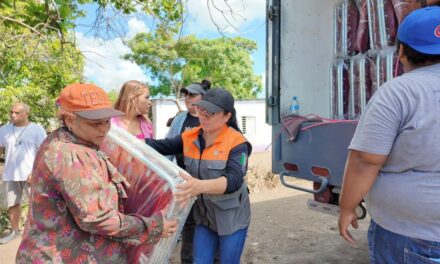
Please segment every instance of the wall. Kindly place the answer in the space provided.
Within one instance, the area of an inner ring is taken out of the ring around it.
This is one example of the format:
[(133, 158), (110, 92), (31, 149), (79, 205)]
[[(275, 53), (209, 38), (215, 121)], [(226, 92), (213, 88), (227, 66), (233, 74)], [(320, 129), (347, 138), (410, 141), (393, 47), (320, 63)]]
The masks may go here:
[[(247, 125), (246, 129), (248, 133), (245, 135), (253, 147), (253, 152), (258, 152), (265, 151), (266, 149), (270, 150), (271, 138), (272, 136), (271, 127), (265, 123), (265, 99), (256, 99), (254, 100), (235, 101), (235, 105), (237, 113), (237, 118), (240, 128), (243, 129), (243, 116)], [(175, 116), (178, 110), (176, 105), (173, 101), (166, 99), (153, 99), (153, 120), (155, 132), (155, 138), (159, 139), (164, 138), (169, 129), (166, 125), (167, 120), (171, 117)], [(185, 108), (183, 101), (179, 101), (180, 104), (184, 110)]]

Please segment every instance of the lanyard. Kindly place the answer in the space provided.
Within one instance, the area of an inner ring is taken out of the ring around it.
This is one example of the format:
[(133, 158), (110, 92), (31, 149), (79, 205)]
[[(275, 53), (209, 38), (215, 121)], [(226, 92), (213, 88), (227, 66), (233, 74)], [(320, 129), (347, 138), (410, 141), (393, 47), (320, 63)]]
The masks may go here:
[(29, 124), (25, 126), (25, 127), (18, 136), (18, 138), (15, 134), (15, 126), (13, 123), (13, 135), (15, 139), (15, 141), (14, 146), (16, 147), (20, 145), (21, 145), (21, 139), (23, 135), (27, 128), (28, 128)]

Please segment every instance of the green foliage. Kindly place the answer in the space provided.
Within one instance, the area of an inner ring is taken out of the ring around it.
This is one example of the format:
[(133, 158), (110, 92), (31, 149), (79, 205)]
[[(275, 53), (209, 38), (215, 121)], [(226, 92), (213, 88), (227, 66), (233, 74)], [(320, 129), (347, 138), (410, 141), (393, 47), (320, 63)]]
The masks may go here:
[[(119, 14), (132, 14), (141, 10), (154, 17), (156, 22), (163, 31), (167, 31), (167, 27), (177, 28), (182, 18), (183, 10), (181, 1), (169, 0), (36, 0), (16, 1), (0, 1), (0, 57), (2, 61), (0, 68), (0, 113), (8, 113), (13, 102), (21, 101), (30, 105), (32, 114), (31, 119), (42, 124), (47, 127), (55, 113), (54, 101), (60, 90), (70, 83), (80, 81), (84, 64), (84, 60), (72, 36), (76, 26), (76, 19), (86, 15), (81, 5), (93, 3), (97, 4), (95, 21), (90, 24), (104, 27), (106, 31), (116, 30), (111, 26), (116, 25), (108, 18), (113, 16), (116, 21)], [(0, 124), (8, 121), (8, 115), (2, 114), (0, 118)], [(111, 99), (116, 100), (115, 96), (111, 93)]]
[(0, 235), (4, 233), (4, 231), (10, 228), (9, 220), (8, 217), (8, 213), (6, 212), (1, 212), (0, 215)]
[[(10, 230), (11, 227), (7, 211), (5, 212), (0, 212), (0, 235), (2, 235), (6, 230)], [(25, 227), (24, 226), (29, 208), (29, 206), (26, 202), (26, 204), (22, 204), (21, 209), (20, 221), (21, 227)]]
[[(55, 97), (48, 94), (47, 91), (39, 87), (32, 85), (25, 85), (27, 86), (17, 88), (9, 86), (0, 91), (0, 98), (3, 98), (0, 102), (0, 112), (5, 113), (9, 113), (10, 110), (13, 103), (18, 102), (23, 102), (29, 105), (31, 109), (30, 120), (42, 124), (44, 127), (49, 128), (51, 124), (50, 121), (54, 119), (56, 111), (55, 104)], [(0, 123), (7, 123), (9, 115), (0, 115)]]
[[(69, 34), (69, 30), (76, 27), (75, 19), (85, 16), (85, 11), (81, 9), (81, 5), (92, 3), (98, 4), (95, 12), (97, 16), (95, 22), (100, 21), (107, 26), (111, 25), (108, 14), (112, 13), (117, 15), (118, 12), (126, 15), (136, 13), (140, 9), (152, 16), (160, 23), (171, 25), (182, 19), (183, 9), (181, 1), (169, 0), (139, 0), (135, 1), (131, 0), (35, 0), (15, 1), (0, 1), (0, 18), (4, 19), (8, 26), (19, 28), (25, 27), (32, 28), (36, 36), (56, 34), (64, 42), (64, 36)], [(101, 23), (92, 23), (96, 25)]]
[(192, 35), (177, 39), (177, 30), (158, 28), (155, 32), (138, 34), (127, 43), (132, 52), (124, 57), (142, 66), (150, 72), (152, 79), (159, 84), (152, 87), (152, 94), (176, 95), (178, 98), (180, 88), (192, 82), (209, 79), (214, 87), (219, 86), (230, 90), (238, 98), (255, 98), (262, 88), (261, 76), (257, 76), (253, 73), (251, 55), (258, 47), (254, 41), (238, 37), (231, 39), (222, 38), (214, 39), (198, 39)]
[(114, 90), (112, 90), (107, 93), (111, 102), (114, 104), (116, 101), (119, 95), (119, 92)]
[[(48, 129), (50, 121), (55, 115), (55, 108), (54, 101), (60, 90), (68, 84), (79, 81), (81, 78), (82, 71), (84, 64), (84, 60), (80, 52), (73, 46), (66, 43), (63, 45), (57, 35), (52, 35), (48, 34), (40, 38), (36, 38), (34, 32), (30, 29), (26, 27), (19, 27), (15, 24), (10, 24), (5, 21), (0, 21), (0, 56), (2, 59), (0, 66), (0, 113), (9, 113), (12, 104), (19, 101), (27, 103), (31, 108), (31, 120), (40, 123)], [(0, 116), (0, 123), (6, 123), (8, 120), (8, 115), (4, 114)], [(11, 10), (5, 9), (0, 9), (0, 15), (6, 14)]]

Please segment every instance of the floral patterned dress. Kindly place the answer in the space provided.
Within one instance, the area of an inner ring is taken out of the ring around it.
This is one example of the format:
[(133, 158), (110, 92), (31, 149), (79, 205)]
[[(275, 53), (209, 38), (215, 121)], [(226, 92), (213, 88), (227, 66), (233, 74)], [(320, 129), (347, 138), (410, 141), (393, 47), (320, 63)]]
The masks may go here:
[(163, 221), (160, 213), (148, 218), (138, 215), (124, 215), (123, 210), (123, 199), (126, 198), (125, 190), (128, 184), (125, 179), (110, 163), (104, 153), (100, 152), (96, 146), (90, 145), (77, 138), (65, 128), (60, 128), (52, 133), (41, 146), (35, 161), (32, 175), (30, 204), (28, 217), (22, 241), (18, 250), (16, 259), (16, 263), (126, 263), (125, 249), (131, 245), (138, 245), (142, 243), (158, 243), (163, 230)]

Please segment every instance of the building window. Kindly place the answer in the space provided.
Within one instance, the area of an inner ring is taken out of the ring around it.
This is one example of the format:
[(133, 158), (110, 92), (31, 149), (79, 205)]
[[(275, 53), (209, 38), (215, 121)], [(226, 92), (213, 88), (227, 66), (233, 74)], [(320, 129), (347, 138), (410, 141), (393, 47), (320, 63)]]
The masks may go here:
[(243, 134), (250, 135), (254, 135), (256, 132), (256, 117), (254, 116), (242, 116), (241, 119), (241, 126)]

